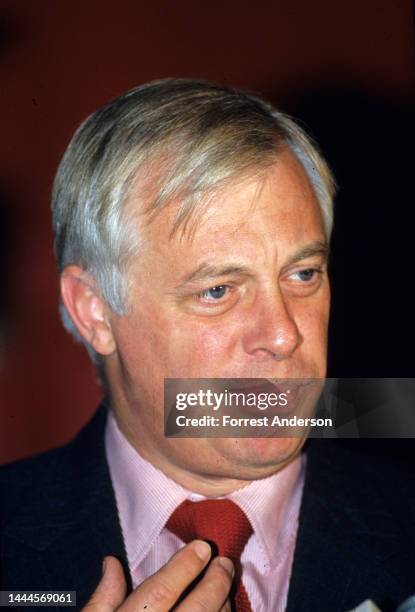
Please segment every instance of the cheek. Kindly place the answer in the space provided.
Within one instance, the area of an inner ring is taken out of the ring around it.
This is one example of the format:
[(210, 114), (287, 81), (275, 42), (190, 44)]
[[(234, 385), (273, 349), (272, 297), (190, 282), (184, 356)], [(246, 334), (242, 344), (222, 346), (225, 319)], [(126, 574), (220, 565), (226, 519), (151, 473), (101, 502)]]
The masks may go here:
[(237, 330), (229, 321), (219, 323), (218, 319), (209, 321), (185, 321), (183, 325), (179, 325), (169, 329), (170, 360), (179, 377), (216, 377), (223, 371), (224, 365), (231, 360), (237, 340)]
[(301, 311), (296, 318), (297, 325), (303, 340), (301, 347), (301, 352), (306, 353), (309, 358), (313, 359), (314, 362), (320, 364), (325, 367), (327, 351), (328, 315), (328, 305), (320, 308), (311, 306)]
[(160, 387), (160, 382), (163, 378), (168, 359), (168, 339), (164, 331), (165, 319), (160, 311), (142, 304), (140, 309), (136, 308), (130, 313), (120, 318), (117, 323), (115, 332), (120, 370), (125, 379), (125, 383), (132, 387), (137, 386), (140, 390)]
[(327, 333), (328, 321), (328, 314), (323, 310), (310, 308), (306, 309), (295, 319), (305, 341), (311, 341), (315, 342), (319, 339), (324, 339)]
[(324, 340), (327, 335), (330, 305), (330, 288), (327, 281), (318, 293), (310, 298), (296, 303), (294, 307), (295, 319), (298, 327), (301, 332), (304, 339), (319, 343), (318, 340)]
[(140, 379), (142, 383), (157, 379), (161, 380), (165, 377), (184, 378), (217, 376), (225, 363), (229, 362), (238, 336), (238, 327), (235, 322), (221, 321), (213, 317), (200, 320), (154, 309), (142, 305), (140, 311), (122, 318), (117, 326), (116, 339), (122, 361), (134, 379)]

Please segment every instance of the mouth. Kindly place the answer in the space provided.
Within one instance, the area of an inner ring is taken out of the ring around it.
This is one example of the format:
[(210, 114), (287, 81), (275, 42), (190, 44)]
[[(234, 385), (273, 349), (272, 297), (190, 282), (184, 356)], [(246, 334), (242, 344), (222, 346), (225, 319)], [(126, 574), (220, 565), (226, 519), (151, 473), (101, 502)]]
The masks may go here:
[(234, 379), (234, 384), (228, 384), (228, 389), (232, 391), (266, 392), (271, 392), (286, 393), (288, 390), (293, 391), (303, 387), (309, 386), (317, 381), (317, 379), (309, 378), (246, 378), (242, 379)]
[(236, 379), (233, 385), (227, 385), (228, 392), (245, 398), (242, 408), (239, 404), (240, 416), (258, 416), (258, 414), (266, 414), (274, 416), (302, 415), (305, 408), (310, 402), (307, 402), (307, 396), (311, 397), (315, 395), (315, 387), (318, 382), (317, 379), (286, 379), (273, 379), (266, 378), (262, 379)]

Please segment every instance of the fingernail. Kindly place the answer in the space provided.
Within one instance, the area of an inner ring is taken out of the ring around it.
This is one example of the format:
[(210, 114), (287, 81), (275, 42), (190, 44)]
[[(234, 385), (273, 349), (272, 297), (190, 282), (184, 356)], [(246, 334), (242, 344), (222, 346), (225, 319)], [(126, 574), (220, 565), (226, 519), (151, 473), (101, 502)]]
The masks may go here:
[(102, 574), (104, 575), (106, 570), (107, 562), (105, 558), (104, 559), (102, 565)]
[(233, 577), (235, 572), (234, 570), (234, 566), (232, 562), (229, 558), (225, 557), (220, 557), (219, 556), (218, 561), (223, 568)]
[(200, 541), (195, 541), (192, 545), (192, 547), (194, 551), (201, 560), (204, 561), (209, 558), (211, 553), (211, 549), (210, 547), (206, 542), (199, 540)]

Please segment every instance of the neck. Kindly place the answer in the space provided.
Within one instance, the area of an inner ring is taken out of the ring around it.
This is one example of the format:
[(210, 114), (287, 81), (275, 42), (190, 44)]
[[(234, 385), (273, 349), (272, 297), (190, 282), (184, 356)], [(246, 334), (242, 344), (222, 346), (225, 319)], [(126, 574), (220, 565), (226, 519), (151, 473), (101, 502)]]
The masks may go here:
[[(217, 474), (207, 472), (203, 473), (195, 472), (188, 468), (174, 463), (157, 449), (157, 451), (150, 445), (145, 443), (143, 438), (137, 439), (134, 429), (129, 428), (127, 424), (119, 419), (114, 415), (117, 421), (118, 428), (138, 454), (166, 476), (188, 491), (208, 497), (216, 498), (225, 496), (250, 484), (253, 479), (243, 479), (226, 476), (218, 476)], [(178, 440), (178, 442), (183, 442), (183, 440)]]

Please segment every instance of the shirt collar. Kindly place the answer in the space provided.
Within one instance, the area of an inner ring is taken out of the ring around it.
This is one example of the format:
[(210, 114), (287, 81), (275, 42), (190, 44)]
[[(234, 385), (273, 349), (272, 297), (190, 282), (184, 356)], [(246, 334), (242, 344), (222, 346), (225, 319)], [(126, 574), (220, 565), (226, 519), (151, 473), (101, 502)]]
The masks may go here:
[(245, 487), (230, 494), (228, 498), (237, 503), (247, 516), (257, 537), (258, 542), (270, 567), (274, 568), (289, 544), (289, 537), (293, 533), (292, 524), (298, 520), (298, 513), (304, 482), (306, 460), (305, 455), (299, 455), (280, 471), (266, 478), (253, 481)]
[(121, 432), (111, 411), (109, 412), (105, 436), (105, 444), (111, 477), (114, 487), (118, 510), (129, 562), (132, 568), (137, 567), (147, 555), (171, 514), (179, 504), (188, 497), (188, 492), (143, 458), (132, 446)]
[[(105, 438), (106, 451), (128, 558), (131, 567), (136, 568), (147, 555), (174, 510), (186, 499), (197, 501), (207, 498), (183, 488), (138, 454), (121, 432), (111, 411), (108, 416)], [(271, 567), (275, 567), (281, 554), (288, 543), (289, 527), (297, 518), (304, 481), (305, 467), (305, 457), (298, 456), (283, 469), (267, 478), (253, 481), (241, 489), (230, 494), (226, 497), (236, 503), (245, 513), (251, 524), (265, 558)]]

